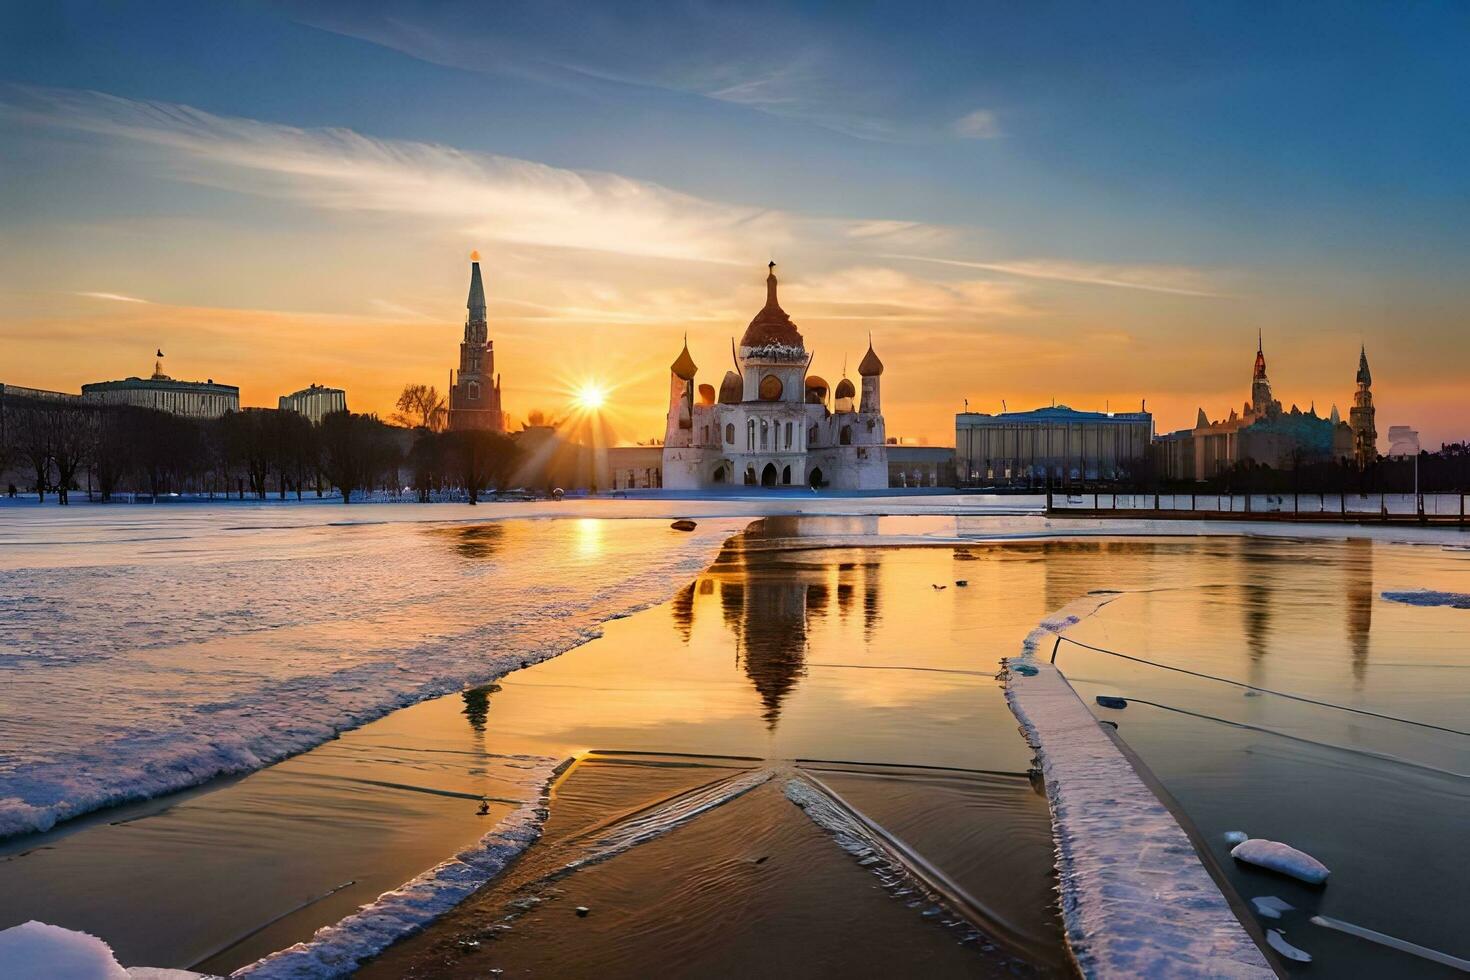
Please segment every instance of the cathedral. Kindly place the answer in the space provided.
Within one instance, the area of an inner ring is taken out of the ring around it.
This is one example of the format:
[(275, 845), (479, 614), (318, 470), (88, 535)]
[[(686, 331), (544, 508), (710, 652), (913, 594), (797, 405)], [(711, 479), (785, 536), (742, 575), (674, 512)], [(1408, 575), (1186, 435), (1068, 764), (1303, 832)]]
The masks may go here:
[(451, 430), (486, 430), (503, 433), (507, 429), (501, 406), (500, 378), (495, 374), (493, 342), (488, 340), (487, 308), (479, 261), (479, 253), (473, 251), (471, 276), (463, 338), (461, 345), (458, 375), (451, 369), (449, 383), (449, 410), (448, 425)]
[(858, 367), (861, 391), (845, 375), (832, 391), (824, 379), (808, 373), (812, 360), (798, 329), (778, 302), (774, 261), (768, 267), (766, 303), (748, 325), (737, 347), (732, 343), (734, 369), (726, 372), (719, 386), (695, 383), (697, 369), (686, 344), (671, 366), (669, 409), (662, 458), (663, 487), (679, 489), (708, 489), (732, 484), (767, 487), (827, 487), (850, 490), (882, 489), (888, 486), (887, 452), (880, 394), (883, 366), (870, 343)]

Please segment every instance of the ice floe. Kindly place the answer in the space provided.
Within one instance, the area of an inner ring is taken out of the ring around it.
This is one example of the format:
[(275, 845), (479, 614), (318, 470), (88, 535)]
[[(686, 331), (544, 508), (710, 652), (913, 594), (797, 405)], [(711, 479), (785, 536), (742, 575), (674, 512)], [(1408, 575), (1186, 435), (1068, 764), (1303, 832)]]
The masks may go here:
[(192, 971), (143, 967), (125, 968), (116, 960), (113, 950), (106, 942), (90, 934), (32, 920), (0, 932), (0, 976), (8, 980), (193, 980), (206, 976)]
[(1309, 884), (1323, 884), (1330, 875), (1329, 869), (1319, 861), (1306, 853), (1283, 843), (1263, 839), (1253, 838), (1236, 845), (1230, 853), (1237, 860), (1292, 877)]
[(1262, 917), (1272, 919), (1280, 919), (1282, 912), (1295, 910), (1295, 907), (1281, 899), (1274, 896), (1262, 896), (1251, 899), (1251, 903), (1255, 911)]
[(1426, 607), (1445, 606), (1458, 609), (1470, 609), (1470, 594), (1439, 591), (1423, 589), (1425, 590), (1393, 591), (1385, 591), (1381, 593), (1383, 599), (1403, 604)]

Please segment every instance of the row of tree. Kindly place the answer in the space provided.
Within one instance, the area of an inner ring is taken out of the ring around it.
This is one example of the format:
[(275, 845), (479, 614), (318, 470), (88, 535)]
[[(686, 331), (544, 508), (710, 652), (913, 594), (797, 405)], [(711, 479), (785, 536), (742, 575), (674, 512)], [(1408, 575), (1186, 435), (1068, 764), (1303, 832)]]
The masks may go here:
[(68, 504), (72, 492), (82, 489), (106, 502), (126, 490), (158, 496), (187, 493), (264, 498), (273, 492), (282, 497), (336, 488), (345, 503), (369, 491), (402, 491), (405, 467), (420, 500), (440, 491), (460, 491), (473, 503), (489, 488), (504, 487), (513, 472), (518, 449), (510, 438), (491, 432), (441, 432), (431, 411), (426, 424), (410, 429), (384, 423), (374, 415), (339, 412), (326, 416), (318, 426), (296, 412), (249, 408), (210, 420), (193, 419), (145, 408), (6, 397), (0, 399), (0, 472), (25, 472), (40, 500), (53, 491), (59, 504)]

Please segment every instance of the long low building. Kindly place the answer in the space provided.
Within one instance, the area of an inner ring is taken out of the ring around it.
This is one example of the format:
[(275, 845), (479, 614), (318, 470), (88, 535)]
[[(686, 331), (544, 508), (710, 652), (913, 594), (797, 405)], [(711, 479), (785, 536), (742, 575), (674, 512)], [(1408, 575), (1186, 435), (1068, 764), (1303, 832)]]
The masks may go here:
[(82, 386), (81, 397), (83, 402), (108, 405), (125, 405), (153, 409), (187, 417), (212, 419), (240, 409), (238, 386), (217, 384), (211, 379), (204, 382), (177, 381), (162, 372), (161, 355), (150, 378), (130, 377), (122, 380), (91, 383)]
[(1153, 418), (1149, 412), (1109, 413), (1078, 411), (1063, 405), (1023, 412), (987, 413), (960, 413), (956, 415), (955, 467), (960, 485), (1023, 485), (1120, 480), (1126, 478), (1147, 459), (1153, 437)]

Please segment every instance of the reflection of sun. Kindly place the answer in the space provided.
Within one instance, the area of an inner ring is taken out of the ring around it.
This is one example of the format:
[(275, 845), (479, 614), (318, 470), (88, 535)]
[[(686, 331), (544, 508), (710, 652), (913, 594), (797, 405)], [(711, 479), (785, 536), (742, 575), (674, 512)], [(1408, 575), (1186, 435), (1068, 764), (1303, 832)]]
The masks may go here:
[(608, 391), (600, 382), (590, 380), (583, 383), (574, 391), (572, 400), (576, 406), (584, 410), (593, 411), (601, 409), (606, 402)]

